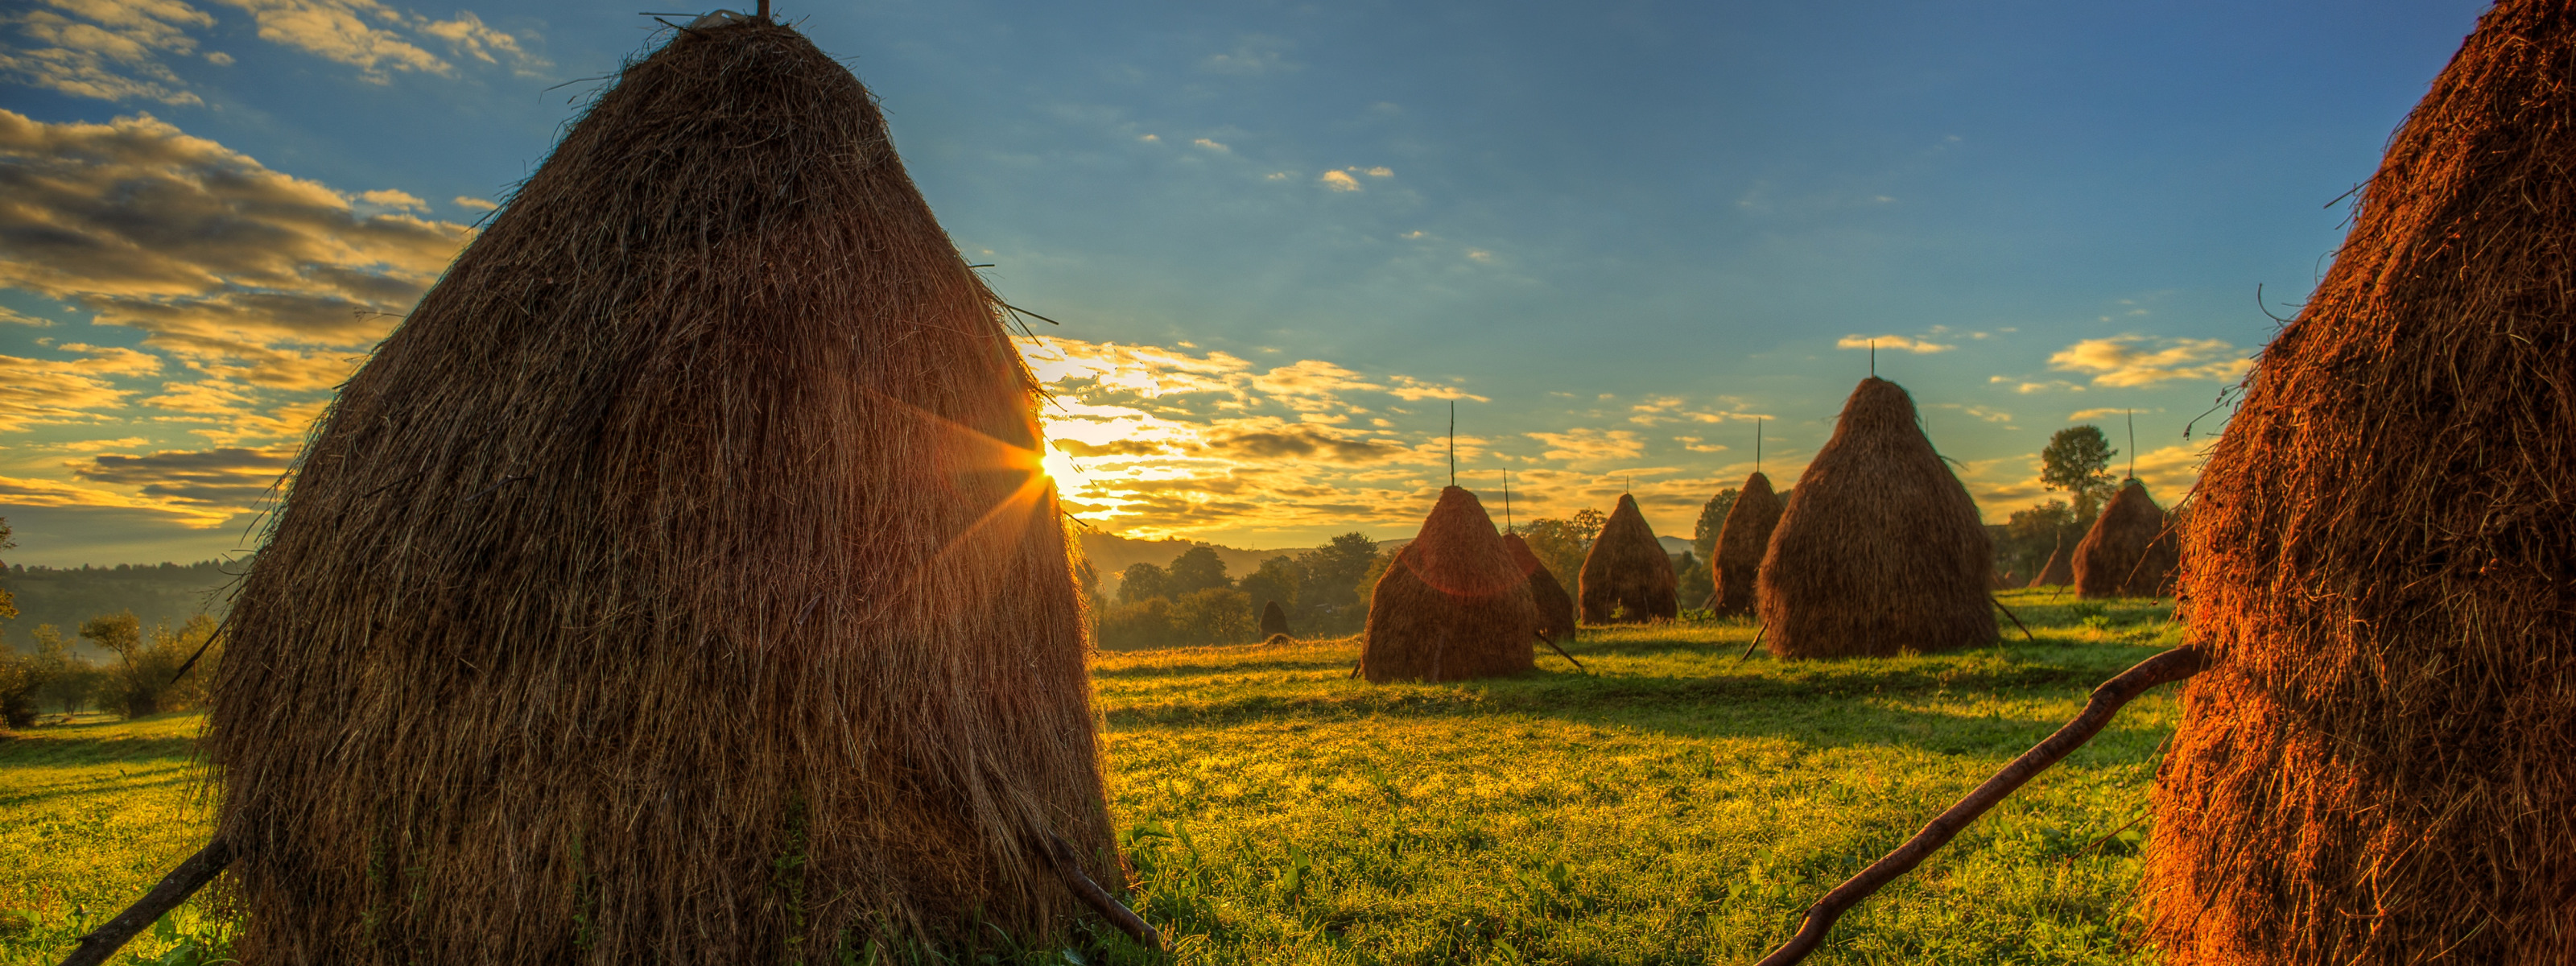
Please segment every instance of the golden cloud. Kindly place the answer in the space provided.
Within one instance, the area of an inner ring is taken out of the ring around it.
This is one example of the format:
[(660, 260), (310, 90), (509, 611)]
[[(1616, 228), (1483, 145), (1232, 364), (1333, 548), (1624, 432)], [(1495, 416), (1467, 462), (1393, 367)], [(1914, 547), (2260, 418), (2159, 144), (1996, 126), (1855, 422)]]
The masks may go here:
[(2162, 338), (2133, 334), (2083, 340), (2050, 356), (2050, 367), (2055, 370), (2093, 374), (2091, 382), (2097, 386), (2132, 387), (2177, 380), (2235, 381), (2249, 371), (2252, 362), (2226, 341), (2211, 339)]

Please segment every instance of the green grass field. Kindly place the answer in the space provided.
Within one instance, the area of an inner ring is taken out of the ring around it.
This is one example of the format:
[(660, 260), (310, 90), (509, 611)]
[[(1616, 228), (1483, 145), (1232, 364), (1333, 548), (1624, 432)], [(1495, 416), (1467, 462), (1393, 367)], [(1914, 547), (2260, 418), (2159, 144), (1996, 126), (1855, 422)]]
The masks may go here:
[[(1135, 902), (1188, 963), (1747, 963), (1790, 935), (1805, 907), (2078, 711), (2092, 686), (2181, 638), (2165, 607), (2142, 601), (2086, 605), (2042, 592), (2003, 596), (2039, 637), (1974, 652), (1898, 659), (1795, 663), (1739, 656), (1755, 632), (1748, 623), (1584, 632), (1581, 673), (1550, 653), (1525, 677), (1456, 685), (1370, 685), (1346, 677), (1358, 650), (1352, 641), (1103, 654), (1094, 663), (1115, 814), (1136, 878)], [(1920, 869), (1848, 915), (1814, 963), (2127, 963), (2152, 959), (2126, 940), (2154, 755), (2177, 718), (2173, 688), (2139, 699), (2092, 743), (2032, 783)], [(188, 744), (196, 717), (45, 727), (0, 746), (0, 911), (0, 963), (51, 962), (88, 923), (115, 913), (203, 841)], [(134, 944), (121, 962), (154, 962), (221, 932), (220, 919), (190, 908)], [(1088, 962), (1157, 961), (1110, 941), (1076, 954)]]

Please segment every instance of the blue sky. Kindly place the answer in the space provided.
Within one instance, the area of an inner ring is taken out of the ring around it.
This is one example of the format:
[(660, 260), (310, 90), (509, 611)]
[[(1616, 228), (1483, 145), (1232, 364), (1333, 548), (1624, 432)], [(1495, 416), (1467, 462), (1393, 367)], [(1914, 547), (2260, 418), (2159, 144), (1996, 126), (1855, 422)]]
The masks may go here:
[[(1440, 436), (1457, 401), (1463, 483), (1491, 492), (1509, 468), (1522, 513), (1564, 514), (1634, 488), (1660, 532), (1686, 535), (1698, 501), (1748, 472), (1759, 417), (1767, 470), (1784, 485), (1824, 437), (1878, 338), (1878, 372), (1907, 386), (1991, 520), (2039, 500), (2034, 453), (2062, 425), (2100, 421), (2125, 452), (2120, 411), (2135, 409), (2141, 473), (2163, 498), (2180, 493), (2218, 416), (2182, 437), (2272, 332), (2254, 290), (2286, 316), (2319, 276), (2341, 235), (2341, 194), (2372, 172), (2385, 141), (2483, 9), (2467, 2), (2080, 4), (2046, 3), (782, 3), (778, 12), (849, 63), (883, 100), (910, 171), (954, 238), (1009, 300), (1058, 319), (1028, 351), (1067, 403), (1051, 422), (1071, 503), (1104, 528), (1249, 546), (1305, 546), (1347, 529), (1407, 537), (1447, 473)], [(0, 427), (0, 510), (20, 531), (12, 562), (64, 564), (203, 559), (237, 548), (320, 404), (619, 63), (658, 42), (650, 3), (415, 7), (391, 0), (19, 0), (0, 17)]]

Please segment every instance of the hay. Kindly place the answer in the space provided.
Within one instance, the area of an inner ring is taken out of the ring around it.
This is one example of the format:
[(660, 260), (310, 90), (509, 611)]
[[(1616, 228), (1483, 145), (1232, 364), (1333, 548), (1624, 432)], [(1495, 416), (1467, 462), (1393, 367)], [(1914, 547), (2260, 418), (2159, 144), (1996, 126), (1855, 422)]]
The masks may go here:
[(1290, 630), (1286, 614), (1277, 601), (1273, 600), (1265, 603), (1259, 624), (1259, 631), (1266, 637), (1288, 636)]
[(2166, 533), (2166, 518), (2139, 482), (2132, 479), (2108, 502), (2072, 555), (2073, 582), (2081, 598), (2138, 597), (2159, 597), (2173, 569), (2172, 543)]
[(2061, 535), (2038, 576), (2029, 583), (2029, 587), (2062, 587), (2074, 583), (2073, 569)]
[(1783, 508), (1766, 476), (1756, 471), (1748, 477), (1722, 523), (1714, 559), (1714, 595), (1709, 608), (1719, 617), (1752, 615), (1757, 605), (1757, 575)]
[(1578, 630), (1574, 602), (1558, 580), (1531, 551), (1521, 536), (1515, 533), (1506, 533), (1503, 538), (1506, 549), (1522, 572), (1526, 574), (1530, 591), (1540, 619), (1540, 631), (1551, 641), (1564, 642), (1574, 640)]
[(1580, 613), (1585, 624), (1636, 623), (1673, 619), (1678, 614), (1677, 579), (1672, 563), (1631, 496), (1624, 493), (1587, 553), (1579, 578)]
[(2563, 1), (2504, 0), (2493, 7), (2392, 139), (2331, 268), (2299, 314), (2261, 354), (2244, 397), (2201, 475), (2183, 541), (2181, 588), (2192, 636), (2213, 662), (2192, 684), (2157, 791), (2145, 882), (2146, 936), (2175, 964), (2576, 963), (2576, 584), (2576, 492), (2576, 273), (2567, 241), (2576, 237), (2576, 87), (2576, 18)]
[(852, 74), (793, 31), (758, 20), (686, 31), (624, 71), (343, 391), (323, 422), (235, 604), (204, 746), (220, 772), (218, 834), (241, 853), (229, 874), (245, 915), (242, 958), (279, 963), (590, 963), (818, 961), (873, 936), (987, 943), (995, 926), (1027, 937), (1061, 933), (1079, 905), (1040, 850), (1049, 834), (1069, 839), (1094, 879), (1116, 881), (1086, 674), (1082, 603), (1040, 454), (1032, 387), (988, 292), (945, 236), (891, 148), (881, 113)]
[(1267, 636), (1260, 644), (1265, 647), (1276, 647), (1293, 645), (1297, 643), (1296, 639), (1285, 633), (1274, 633)]
[(1972, 499), (1920, 430), (1912, 400), (1898, 385), (1871, 376), (1849, 397), (1834, 434), (1804, 471), (1771, 539), (1758, 582), (1760, 614), (1772, 654), (1782, 657), (1874, 656), (1948, 650), (1993, 642), (1997, 632), (1988, 588), (1993, 546)]
[(1393, 680), (1448, 681), (1510, 674), (1532, 669), (1540, 617), (1530, 595), (1529, 584), (1477, 499), (1462, 487), (1445, 487), (1416, 539), (1402, 547), (1371, 592), (1360, 671), (1371, 683)]

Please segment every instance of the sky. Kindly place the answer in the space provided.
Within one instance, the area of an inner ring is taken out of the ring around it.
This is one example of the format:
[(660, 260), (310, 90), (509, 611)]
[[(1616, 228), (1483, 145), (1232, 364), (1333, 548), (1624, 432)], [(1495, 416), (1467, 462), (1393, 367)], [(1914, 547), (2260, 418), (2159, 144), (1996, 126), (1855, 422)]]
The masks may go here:
[[(1688, 536), (1700, 503), (1756, 468), (1789, 487), (1870, 365), (1914, 394), (1925, 429), (1994, 523), (2045, 498), (2036, 453), (2063, 426), (2096, 423), (2161, 501), (2186, 492), (2251, 358), (2320, 278), (2345, 228), (2348, 197), (2484, 7), (2459, 0), (1807, 3), (778, 2), (776, 12), (850, 66), (884, 103), (899, 152), (945, 228), (1005, 300), (1048, 317), (1021, 349), (1049, 389), (1050, 467), (1076, 515), (1104, 531), (1252, 547), (1311, 547), (1340, 532), (1408, 538), (1449, 476), (1449, 418), (1455, 404), (1457, 478), (1497, 510), (1507, 471), (1515, 516), (1562, 516), (1634, 493), (1659, 533)], [(370, 0), (8, 0), (0, 3), (0, 512), (18, 533), (8, 562), (57, 566), (199, 560), (247, 552), (311, 424), (346, 379), (618, 69), (668, 36), (637, 4)]]

